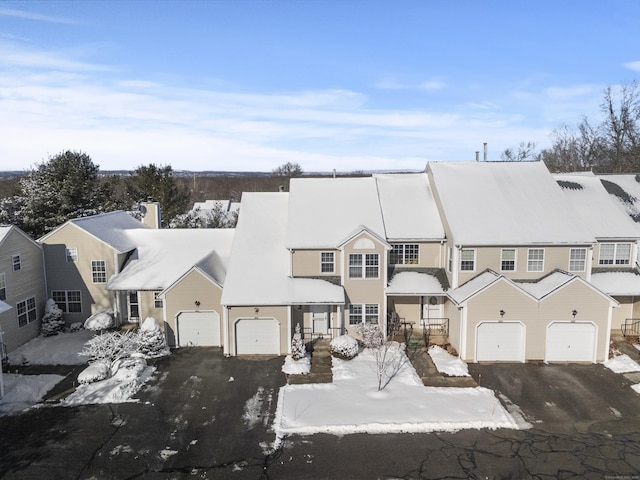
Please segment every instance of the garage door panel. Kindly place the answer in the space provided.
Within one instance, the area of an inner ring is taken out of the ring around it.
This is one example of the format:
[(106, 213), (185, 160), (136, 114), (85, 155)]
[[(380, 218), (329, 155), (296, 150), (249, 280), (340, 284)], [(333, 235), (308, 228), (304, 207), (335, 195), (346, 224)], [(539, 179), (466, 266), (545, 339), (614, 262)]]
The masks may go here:
[(489, 361), (522, 362), (524, 358), (525, 330), (524, 326), (518, 322), (486, 322), (479, 325), (477, 329), (477, 351), (476, 353), (477, 361)]
[(220, 333), (220, 317), (218, 313), (214, 311), (212, 312), (181, 312), (178, 316), (177, 322), (178, 332), (178, 344), (180, 347), (191, 346), (221, 346)]
[(241, 319), (236, 322), (235, 330), (236, 338), (236, 354), (280, 354), (280, 324), (275, 318), (264, 318), (262, 319)]
[(546, 342), (545, 361), (550, 362), (593, 362), (595, 358), (596, 336), (597, 330), (595, 325), (591, 323), (555, 322), (548, 325)]

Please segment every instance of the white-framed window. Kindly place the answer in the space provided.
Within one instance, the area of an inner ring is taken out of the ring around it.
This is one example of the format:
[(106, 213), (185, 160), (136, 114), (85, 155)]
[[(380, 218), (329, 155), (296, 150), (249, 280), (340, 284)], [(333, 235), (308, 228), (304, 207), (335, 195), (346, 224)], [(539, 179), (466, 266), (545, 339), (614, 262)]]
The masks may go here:
[(92, 260), (91, 263), (92, 276), (92, 280), (94, 284), (102, 283), (106, 283), (107, 279), (106, 268), (106, 261), (102, 260)]
[(357, 325), (362, 323), (375, 324), (379, 323), (379, 304), (349, 304), (349, 325)]
[(320, 257), (320, 261), (321, 273), (335, 273), (335, 252), (321, 252)]
[(21, 270), (21, 257), (18, 253), (17, 255), (13, 255), (12, 258), (13, 271), (17, 271)]
[(154, 292), (154, 308), (161, 309), (159, 308), (163, 308), (163, 299), (160, 297), (159, 296), (161, 292), (162, 291), (156, 291), (158, 292)]
[(36, 320), (37, 318), (36, 300), (34, 296), (27, 299), (16, 304), (17, 318), (19, 327), (23, 327)]
[(7, 299), (6, 284), (6, 280), (5, 273), (3, 272), (1, 273), (0, 274), (0, 300), (4, 301)]
[(501, 271), (512, 271), (510, 272), (516, 271), (516, 249), (501, 249)]
[(475, 271), (475, 267), (476, 251), (475, 249), (462, 249), (460, 253), (460, 271)]
[(374, 279), (379, 277), (379, 254), (349, 254), (349, 278), (359, 278)]
[(140, 319), (139, 299), (137, 291), (130, 291), (128, 294), (128, 303), (129, 319)]
[(527, 272), (542, 272), (544, 269), (544, 248), (533, 248), (528, 250), (527, 267)]
[(78, 252), (77, 248), (73, 247), (65, 248), (66, 262), (70, 263), (74, 262), (72, 263), (78, 262)]
[(600, 243), (599, 265), (629, 265), (631, 256), (631, 243)]
[(80, 290), (70, 290), (66, 291), (62, 290), (58, 291), (51, 291), (51, 297), (60, 309), (65, 313), (82, 313), (82, 299)]
[(586, 270), (587, 258), (587, 248), (570, 248), (569, 271), (572, 272), (583, 272)]
[(392, 249), (389, 255), (389, 261), (391, 265), (398, 264), (419, 264), (419, 244), (396, 244), (392, 246)]

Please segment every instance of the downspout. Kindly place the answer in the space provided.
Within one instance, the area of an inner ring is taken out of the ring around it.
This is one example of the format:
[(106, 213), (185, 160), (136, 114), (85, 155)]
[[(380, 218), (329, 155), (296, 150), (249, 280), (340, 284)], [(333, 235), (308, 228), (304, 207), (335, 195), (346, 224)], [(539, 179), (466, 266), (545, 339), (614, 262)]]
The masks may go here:
[(224, 340), (223, 347), (223, 353), (226, 357), (230, 357), (230, 349), (229, 326), (229, 311), (231, 307), (227, 306), (223, 306), (223, 336)]

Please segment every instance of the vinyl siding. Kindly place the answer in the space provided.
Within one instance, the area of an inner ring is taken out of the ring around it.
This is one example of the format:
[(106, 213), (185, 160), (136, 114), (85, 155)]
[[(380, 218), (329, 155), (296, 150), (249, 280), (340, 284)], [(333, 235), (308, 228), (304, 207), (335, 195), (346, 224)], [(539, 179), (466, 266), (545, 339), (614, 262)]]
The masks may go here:
[(445, 267), (446, 257), (446, 245), (440, 243), (430, 242), (415, 242), (408, 241), (404, 242), (393, 242), (392, 245), (407, 244), (419, 244), (419, 264), (394, 264), (394, 267), (399, 270), (405, 268), (409, 269), (416, 268), (440, 268)]
[[(294, 277), (336, 276), (341, 274), (341, 255), (339, 250), (330, 250), (326, 249), (320, 250), (301, 250), (297, 249), (291, 252), (292, 272)], [(335, 261), (334, 272), (332, 273), (321, 273), (321, 263), (320, 261), (322, 252), (333, 252)]]

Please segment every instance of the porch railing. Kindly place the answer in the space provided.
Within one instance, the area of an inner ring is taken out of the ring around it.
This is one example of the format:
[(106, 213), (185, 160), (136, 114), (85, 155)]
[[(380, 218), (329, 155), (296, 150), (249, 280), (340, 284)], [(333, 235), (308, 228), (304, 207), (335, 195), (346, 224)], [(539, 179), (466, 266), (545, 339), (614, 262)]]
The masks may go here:
[(442, 318), (436, 318), (422, 319), (421, 322), (422, 327), (425, 334), (432, 335), (449, 336), (449, 318)]
[(327, 329), (327, 333), (319, 332), (313, 332), (313, 329), (310, 327), (304, 327), (302, 333), (304, 341), (310, 341), (323, 338), (327, 338), (332, 339), (343, 334), (341, 327), (330, 327)]
[(622, 332), (624, 337), (631, 336), (640, 336), (640, 318), (627, 318), (624, 323), (621, 327)]

